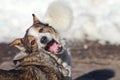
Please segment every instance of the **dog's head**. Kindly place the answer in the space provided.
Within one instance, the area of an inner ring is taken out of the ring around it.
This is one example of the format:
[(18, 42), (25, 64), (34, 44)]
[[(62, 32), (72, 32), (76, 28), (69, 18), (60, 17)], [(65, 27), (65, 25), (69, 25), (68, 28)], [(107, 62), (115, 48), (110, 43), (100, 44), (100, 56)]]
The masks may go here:
[(25, 38), (25, 42), (27, 42), (28, 39), (26, 39), (28, 35), (29, 36), (33, 36), (36, 42), (37, 42), (38, 48), (40, 51), (41, 49), (47, 52), (53, 53), (56, 54), (62, 51), (63, 47), (63, 46), (60, 39), (58, 34), (56, 30), (52, 27), (47, 24), (40, 22), (34, 14), (33, 15), (33, 24), (26, 32), (26, 34), (24, 38)]
[[(29, 35), (30, 36), (26, 36), (26, 38), (18, 38), (13, 41), (8, 45), (13, 46), (14, 46), (18, 48), (21, 52), (18, 53), (13, 59), (14, 64), (17, 64), (15, 63), (19, 62), (27, 56), (33, 52), (38, 52), (38, 46), (35, 38), (34, 37)], [(27, 43), (26, 41), (27, 38)]]

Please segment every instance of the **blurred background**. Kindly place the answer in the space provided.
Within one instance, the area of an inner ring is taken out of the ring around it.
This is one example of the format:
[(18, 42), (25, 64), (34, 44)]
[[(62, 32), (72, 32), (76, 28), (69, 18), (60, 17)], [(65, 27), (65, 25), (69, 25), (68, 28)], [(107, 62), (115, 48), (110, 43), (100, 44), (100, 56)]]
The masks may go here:
[[(109, 80), (107, 79), (114, 80), (120, 80), (120, 75), (119, 77), (120, 71), (120, 20), (120, 0), (64, 0), (65, 4), (68, 4), (71, 8), (73, 12), (73, 22), (71, 27), (70, 27), (65, 31), (64, 31), (66, 35), (62, 36), (68, 39), (67, 43), (69, 47), (72, 54), (73, 74), (73, 78), (80, 77), (76, 79), (79, 80)], [(0, 60), (1, 64), (0, 68), (7, 68), (11, 65), (12, 58), (13, 58), (15, 54), (19, 52), (19, 50), (13, 47), (7, 46), (9, 45), (5, 44), (10, 42), (16, 38), (23, 37), (27, 28), (29, 28), (32, 24), (32, 13), (35, 13), (41, 21), (44, 20), (44, 16), (48, 7), (53, 1), (58, 1), (56, 0), (0, 0)], [(62, 0), (57, 0), (60, 1), (64, 1)], [(5, 65), (7, 64), (8, 66)]]
[[(86, 39), (96, 41), (97, 39), (100, 43), (104, 44), (106, 41), (111, 43), (112, 44), (120, 44), (120, 9), (120, 0), (63, 0), (72, 8), (73, 12), (74, 18), (72, 27), (69, 28), (69, 30), (67, 30), (71, 36), (68, 35), (68, 38), (73, 39), (73, 38), (77, 39), (82, 40)], [(37, 15), (40, 20), (42, 20), (49, 5), (51, 3), (57, 0), (34, 0), (36, 1), (30, 0), (0, 0), (0, 38), (0, 42), (8, 42), (12, 40), (17, 37), (23, 37), (24, 34), (26, 29), (30, 26), (32, 25), (32, 18), (31, 14), (34, 13)]]

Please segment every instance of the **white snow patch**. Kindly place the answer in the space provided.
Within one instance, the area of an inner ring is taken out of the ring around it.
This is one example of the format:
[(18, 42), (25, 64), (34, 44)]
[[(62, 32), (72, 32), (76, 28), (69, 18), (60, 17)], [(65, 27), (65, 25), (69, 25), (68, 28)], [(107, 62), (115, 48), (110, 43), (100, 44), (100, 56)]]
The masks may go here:
[[(111, 43), (112, 44), (120, 44), (120, 4), (120, 0), (63, 0), (65, 1), (71, 6), (74, 14), (74, 21), (72, 26), (68, 31), (67, 29), (66, 34), (64, 37), (72, 38), (76, 38), (82, 40), (86, 39), (93, 40), (98, 40), (103, 43), (107, 41)], [(50, 3), (51, 3), (56, 0), (53, 0), (14, 0), (0, 0), (0, 42), (8, 42), (18, 37), (23, 37), (24, 33), (25, 33), (26, 29), (32, 25), (32, 18), (31, 14), (34, 13), (35, 13), (41, 21), (44, 16), (46, 11), (46, 10)]]

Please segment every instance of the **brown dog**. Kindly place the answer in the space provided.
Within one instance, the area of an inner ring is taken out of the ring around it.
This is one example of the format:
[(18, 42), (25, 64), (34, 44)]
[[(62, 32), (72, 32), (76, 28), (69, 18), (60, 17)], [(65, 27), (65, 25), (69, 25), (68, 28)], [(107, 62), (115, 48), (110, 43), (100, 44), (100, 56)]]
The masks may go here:
[[(51, 27), (46, 24), (39, 22), (37, 18), (33, 15), (34, 22), (33, 26), (28, 29), (24, 38), (19, 38), (13, 41), (10, 45), (14, 45), (15, 46), (21, 50), (22, 50), (22, 52), (15, 56), (14, 60), (15, 64), (17, 60), (18, 61), (21, 63), (14, 69), (12, 70), (0, 70), (0, 80), (71, 80), (70, 68), (66, 62), (67, 59), (69, 63), (68, 56), (69, 58), (69, 56), (67, 51), (61, 43), (60, 41), (59, 43), (58, 33)], [(38, 39), (39, 37), (30, 33), (32, 33), (32, 28), (33, 28), (36, 27), (35, 29), (36, 31), (39, 30), (40, 34), (38, 32), (38, 35), (40, 35), (40, 39)], [(40, 27), (41, 25), (43, 28), (43, 29)], [(53, 49), (50, 47), (53, 46)], [(40, 44), (38, 41), (40, 40)], [(48, 40), (45, 39), (48, 38)], [(49, 32), (50, 34), (47, 33)], [(51, 35), (52, 33), (52, 37)]]
[[(23, 39), (17, 39), (10, 44), (13, 45), (14, 45), (23, 51), (25, 51), (25, 53), (30, 53), (38, 51), (40, 51), (44, 52), (53, 57), (56, 62), (61, 66), (58, 66), (63, 68), (59, 68), (61, 72), (64, 76), (65, 77), (69, 77), (71, 80), (71, 63), (70, 56), (69, 52), (64, 45), (64, 42), (63, 44), (61, 37), (60, 39), (59, 35), (55, 29), (47, 24), (40, 22), (34, 14), (33, 15), (33, 25), (27, 30), (25, 35)], [(24, 56), (22, 53), (20, 57), (23, 56)], [(21, 44), (22, 43), (24, 44)], [(18, 57), (17, 58), (18, 60)]]
[[(63, 40), (59, 35), (59, 34), (54, 28), (47, 24), (42, 22), (33, 14), (33, 24), (27, 31), (25, 37), (31, 35), (29, 36), (33, 36), (35, 40), (36, 41), (38, 46), (38, 50), (41, 50), (50, 55), (56, 58), (54, 59), (66, 69), (66, 70), (67, 71), (63, 72), (64, 76), (72, 78), (71, 77), (71, 59), (69, 51), (65, 45), (65, 42), (64, 44)], [(24, 39), (27, 40), (24, 42), (28, 42), (28, 39)], [(27, 48), (31, 48), (28, 46), (30, 45), (26, 46)]]

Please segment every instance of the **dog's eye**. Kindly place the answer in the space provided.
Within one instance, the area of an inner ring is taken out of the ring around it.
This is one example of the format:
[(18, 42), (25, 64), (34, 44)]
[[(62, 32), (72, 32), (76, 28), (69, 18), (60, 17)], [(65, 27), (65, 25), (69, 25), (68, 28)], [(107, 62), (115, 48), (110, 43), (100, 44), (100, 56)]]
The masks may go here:
[(32, 40), (31, 43), (31, 45), (34, 45), (35, 44), (35, 40)]
[(43, 31), (43, 28), (42, 28), (38, 31), (41, 32)]

